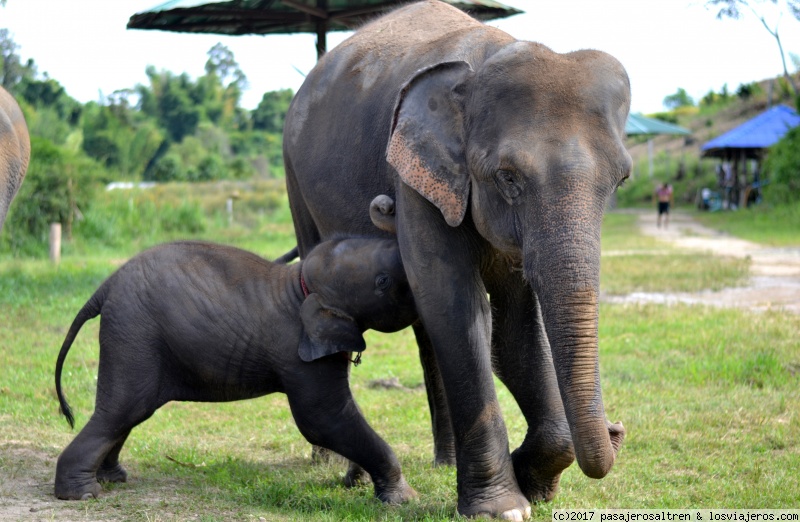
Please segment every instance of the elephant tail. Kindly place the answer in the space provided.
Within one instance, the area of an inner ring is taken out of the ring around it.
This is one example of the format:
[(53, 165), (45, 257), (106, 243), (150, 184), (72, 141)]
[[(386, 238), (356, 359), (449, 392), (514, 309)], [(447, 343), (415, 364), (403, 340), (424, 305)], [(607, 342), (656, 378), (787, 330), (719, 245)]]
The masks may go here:
[(292, 250), (275, 259), (274, 262), (278, 264), (287, 264), (293, 260), (298, 258), (298, 248), (296, 245)]
[(66, 336), (58, 355), (55, 371), (55, 383), (56, 391), (60, 406), (61, 413), (65, 416), (71, 428), (74, 428), (74, 417), (71, 408), (67, 402), (62, 391), (61, 382), (62, 368), (68, 352), (83, 324), (99, 315), (104, 301), (104, 284), (84, 305), (78, 313), (72, 323)]

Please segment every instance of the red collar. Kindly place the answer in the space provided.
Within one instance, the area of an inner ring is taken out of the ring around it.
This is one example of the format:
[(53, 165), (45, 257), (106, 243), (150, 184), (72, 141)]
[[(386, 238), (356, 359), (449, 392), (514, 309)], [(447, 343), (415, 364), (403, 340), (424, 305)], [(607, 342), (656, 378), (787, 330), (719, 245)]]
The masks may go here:
[(306, 284), (304, 277), (303, 276), (302, 269), (301, 267), (299, 278), (302, 290), (305, 298), (307, 298), (308, 297), (310, 293)]

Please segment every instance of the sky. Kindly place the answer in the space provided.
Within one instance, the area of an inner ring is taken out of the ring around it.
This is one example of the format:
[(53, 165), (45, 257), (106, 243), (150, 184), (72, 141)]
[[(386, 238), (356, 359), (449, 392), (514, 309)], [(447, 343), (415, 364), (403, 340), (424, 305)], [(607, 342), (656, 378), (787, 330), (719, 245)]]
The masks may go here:
[[(632, 91), (632, 112), (652, 113), (664, 110), (663, 99), (683, 87), (696, 101), (711, 90), (719, 92), (726, 83), (731, 93), (741, 84), (781, 75), (783, 69), (776, 41), (750, 11), (738, 20), (716, 20), (715, 12), (707, 10), (701, 0), (502, 0), (506, 4), (522, 10), (526, 13), (490, 23), (521, 40), (538, 41), (561, 53), (588, 47), (608, 52), (622, 62), (630, 76)], [(219, 42), (229, 48), (250, 82), (240, 104), (246, 109), (256, 108), (264, 92), (286, 88), (297, 90), (316, 60), (313, 35), (228, 36), (175, 33), (147, 30), (126, 30), (129, 16), (160, 4), (164, 0), (7, 0), (5, 7), (0, 7), (0, 28), (9, 28), (23, 62), (32, 57), (40, 74), (46, 73), (63, 85), (70, 96), (84, 103), (138, 84), (148, 84), (145, 69), (149, 65), (178, 74), (186, 72), (194, 78), (203, 75), (208, 50)], [(800, 23), (787, 14), (780, 18), (775, 12), (765, 12), (771, 27), (777, 24), (790, 72), (796, 69), (787, 53), (800, 54)], [(351, 33), (329, 33), (327, 48), (331, 49)]]

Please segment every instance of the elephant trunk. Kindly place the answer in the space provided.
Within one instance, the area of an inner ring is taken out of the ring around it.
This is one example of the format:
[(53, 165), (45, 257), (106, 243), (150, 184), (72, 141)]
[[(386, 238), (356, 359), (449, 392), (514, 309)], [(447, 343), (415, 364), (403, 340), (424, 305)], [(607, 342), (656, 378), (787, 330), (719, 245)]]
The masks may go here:
[(530, 281), (542, 304), (542, 313), (552, 352), (560, 393), (571, 432), (576, 458), (583, 472), (591, 478), (602, 478), (610, 471), (625, 435), (623, 425), (607, 423), (601, 393), (598, 356), (598, 314), (600, 247), (600, 218), (595, 226), (591, 225), (592, 220), (562, 217), (543, 222), (555, 224), (553, 228), (527, 242), (524, 254), (526, 278)]

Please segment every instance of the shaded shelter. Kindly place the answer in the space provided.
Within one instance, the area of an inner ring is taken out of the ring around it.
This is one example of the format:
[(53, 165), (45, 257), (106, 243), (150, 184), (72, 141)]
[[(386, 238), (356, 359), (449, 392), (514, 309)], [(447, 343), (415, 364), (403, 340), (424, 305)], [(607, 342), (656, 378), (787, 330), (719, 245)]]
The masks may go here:
[[(760, 176), (760, 164), (768, 148), (776, 143), (791, 129), (800, 125), (800, 115), (792, 108), (782, 105), (776, 105), (731, 130), (704, 144), (701, 148), (701, 157), (719, 158), (722, 162), (718, 169), (718, 184), (724, 189), (726, 206), (737, 204), (742, 207), (750, 200), (753, 193), (757, 195), (762, 183)], [(753, 169), (748, 171), (747, 160), (752, 160)]]
[[(220, 1), (198, 0), (171, 0), (130, 17), (127, 29), (149, 29), (178, 32), (210, 33), (231, 35), (312, 33), (317, 35), (316, 47), (318, 59), (326, 52), (326, 33), (333, 31), (351, 31), (366, 21), (413, 0), (234, 0)], [(482, 21), (508, 17), (523, 12), (493, 0), (442, 0)]]
[(656, 119), (646, 117), (640, 114), (629, 114), (626, 122), (625, 131), (627, 136), (641, 135), (645, 135), (649, 136), (647, 144), (648, 150), (648, 173), (651, 178), (653, 174), (653, 144), (652, 137), (656, 135), (690, 135), (691, 131), (682, 127)]

